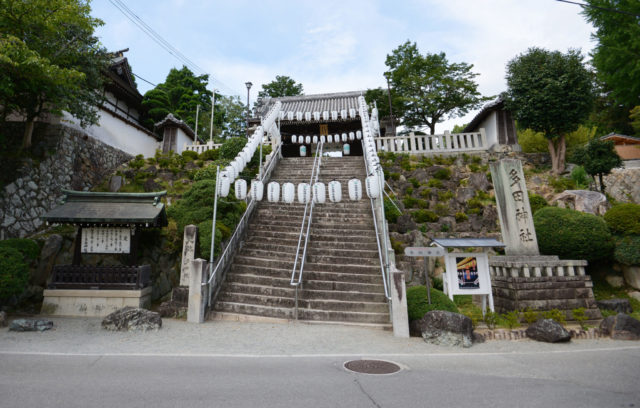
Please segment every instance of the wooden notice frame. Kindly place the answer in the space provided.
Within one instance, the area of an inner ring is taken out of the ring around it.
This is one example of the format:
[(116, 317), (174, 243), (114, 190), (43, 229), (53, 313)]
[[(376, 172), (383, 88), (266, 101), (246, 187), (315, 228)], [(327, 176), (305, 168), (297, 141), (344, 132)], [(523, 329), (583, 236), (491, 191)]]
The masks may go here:
[(485, 252), (480, 253), (458, 252), (445, 253), (445, 276), (443, 280), (444, 291), (452, 301), (454, 295), (483, 295), (482, 302), (483, 315), (486, 308), (486, 301), (488, 300), (490, 310), (494, 311), (491, 282), (488, 261), (488, 254)]

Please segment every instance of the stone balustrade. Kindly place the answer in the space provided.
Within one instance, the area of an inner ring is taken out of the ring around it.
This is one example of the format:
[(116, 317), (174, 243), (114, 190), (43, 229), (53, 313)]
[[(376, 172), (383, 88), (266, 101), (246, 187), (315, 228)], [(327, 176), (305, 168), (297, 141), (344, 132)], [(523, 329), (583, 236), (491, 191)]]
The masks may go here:
[(194, 151), (199, 154), (209, 150), (221, 148), (222, 144), (214, 144), (214, 143), (210, 141), (205, 144), (192, 144), (190, 145), (185, 143), (184, 146), (183, 151), (189, 150), (190, 151)]
[(588, 262), (584, 260), (561, 260), (556, 256), (498, 256), (489, 258), (489, 265), (491, 277), (511, 277), (515, 278), (520, 277), (526, 278), (533, 277), (553, 277), (576, 276), (585, 276), (585, 268)]
[(446, 130), (444, 134), (434, 135), (416, 135), (412, 132), (407, 136), (395, 136), (375, 137), (377, 151), (381, 151), (414, 154), (430, 154), (467, 152), (478, 151), (485, 151), (489, 149), (484, 128), (481, 128), (479, 132), (467, 133), (458, 133), (452, 134)]

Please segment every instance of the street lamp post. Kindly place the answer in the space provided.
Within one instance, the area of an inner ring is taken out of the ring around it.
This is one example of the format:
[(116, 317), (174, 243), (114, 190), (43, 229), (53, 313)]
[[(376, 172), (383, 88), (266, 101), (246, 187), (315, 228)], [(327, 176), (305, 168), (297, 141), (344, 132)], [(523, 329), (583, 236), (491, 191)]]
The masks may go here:
[(394, 135), (395, 137), (395, 128), (393, 116), (392, 108), (391, 89), (390, 91), (389, 75), (387, 74), (383, 75), (385, 76), (387, 82), (388, 92), (388, 97), (390, 114), (391, 124), (391, 128), (393, 129)]
[(247, 137), (249, 137), (249, 121), (250, 109), (249, 105), (250, 89), (252, 87), (252, 83), (250, 82), (246, 82), (245, 84), (247, 88), (247, 116), (246, 120), (247, 124)]

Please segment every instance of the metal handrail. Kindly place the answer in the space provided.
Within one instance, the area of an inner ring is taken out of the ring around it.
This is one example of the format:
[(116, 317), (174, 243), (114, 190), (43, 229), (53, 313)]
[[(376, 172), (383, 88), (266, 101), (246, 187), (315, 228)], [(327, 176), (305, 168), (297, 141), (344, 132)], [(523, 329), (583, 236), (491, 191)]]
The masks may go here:
[[(210, 306), (214, 296), (218, 289), (222, 276), (218, 272), (225, 269), (233, 257), (236, 248), (240, 238), (248, 226), (249, 220), (257, 204), (249, 195), (249, 201), (246, 209), (221, 255), (219, 256), (214, 268), (214, 263), (209, 263), (210, 275), (206, 283), (201, 285), (209, 285), (208, 302)], [(260, 181), (263, 182), (269, 178), (274, 168), (280, 157), (281, 143), (273, 153), (266, 170), (262, 174)]]
[[(307, 249), (311, 223), (312, 221), (313, 209), (316, 201), (311, 197), (310, 201), (306, 203), (297, 246), (290, 284), (291, 286), (295, 286), (295, 307), (294, 312), (296, 321), (298, 318), (298, 290), (302, 283), (303, 272)], [(310, 188), (313, 188), (313, 184), (318, 180), (320, 170), (323, 147), (323, 143), (319, 142), (317, 145), (310, 180)], [(297, 281), (297, 283), (295, 278), (302, 239), (303, 235), (305, 237), (303, 251), (301, 259), (301, 263)], [(307, 211), (309, 208), (309, 216), (307, 220)], [(306, 233), (305, 230), (305, 221), (307, 221)]]

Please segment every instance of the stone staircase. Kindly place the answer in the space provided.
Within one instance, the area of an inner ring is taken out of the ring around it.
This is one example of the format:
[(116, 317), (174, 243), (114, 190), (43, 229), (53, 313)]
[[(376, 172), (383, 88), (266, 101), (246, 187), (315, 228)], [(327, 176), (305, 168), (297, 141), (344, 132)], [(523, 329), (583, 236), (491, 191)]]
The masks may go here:
[[(366, 176), (362, 157), (343, 157), (339, 158), (324, 158), (319, 180), (326, 183), (335, 179), (342, 182), (342, 203), (327, 203), (315, 206), (303, 278), (303, 289), (299, 291), (299, 305), (298, 316), (299, 320), (369, 324), (390, 324), (389, 311), (385, 296), (369, 199), (353, 202), (348, 199), (347, 181), (355, 176), (363, 181)], [(234, 259), (214, 308), (214, 318), (226, 317), (230, 314), (289, 319), (294, 319), (295, 290), (290, 281), (305, 206), (301, 204), (270, 203), (264, 199), (258, 206), (250, 224), (246, 240)], [(309, 182), (313, 163), (313, 157), (282, 159), (272, 176), (272, 181), (298, 183)]]

